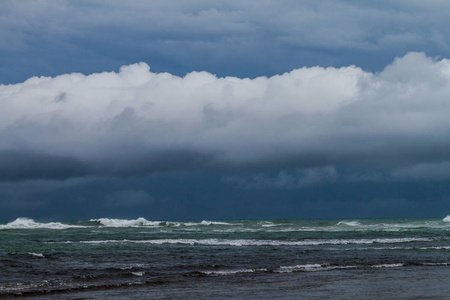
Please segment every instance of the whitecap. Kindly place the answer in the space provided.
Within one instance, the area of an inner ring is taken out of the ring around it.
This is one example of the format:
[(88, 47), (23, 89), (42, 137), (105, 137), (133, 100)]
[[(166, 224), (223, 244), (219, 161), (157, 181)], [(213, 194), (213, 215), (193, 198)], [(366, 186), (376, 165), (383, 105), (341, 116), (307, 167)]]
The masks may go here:
[(149, 221), (142, 217), (139, 218), (134, 220), (122, 219), (113, 219), (105, 218), (93, 219), (89, 220), (92, 222), (96, 222), (100, 223), (100, 225), (107, 227), (133, 227), (148, 226), (153, 227), (160, 226), (162, 222), (158, 221)]
[(426, 263), (422, 263), (422, 265), (427, 266), (449, 266), (450, 264), (445, 262), (430, 263), (424, 262)]
[(394, 263), (392, 264), (385, 264), (373, 265), (372, 268), (387, 268), (402, 267), (405, 265), (401, 263)]
[(443, 219), (442, 221), (446, 222), (450, 222), (450, 215), (448, 215), (444, 218)]
[(37, 257), (43, 258), (45, 256), (41, 253), (39, 253), (29, 252), (28, 254), (32, 256)]
[(336, 225), (340, 225), (351, 226), (355, 227), (358, 226), (362, 226), (362, 224), (357, 221), (341, 221), (336, 224)]
[(267, 272), (267, 269), (263, 268), (259, 269), (246, 269), (228, 270), (209, 271), (201, 271), (200, 273), (207, 275), (233, 275), (243, 273), (265, 272)]
[(235, 225), (235, 224), (223, 222), (213, 221), (202, 220), (204, 221), (200, 222), (200, 225), (204, 225), (208, 226), (215, 225), (220, 225), (231, 226)]
[(95, 244), (116, 243), (137, 243), (161, 245), (166, 244), (195, 245), (204, 246), (232, 246), (236, 247), (249, 246), (306, 246), (329, 245), (370, 244), (389, 244), (414, 242), (433, 241), (433, 239), (427, 238), (376, 238), (374, 239), (340, 239), (318, 240), (307, 240), (291, 241), (269, 240), (241, 239), (165, 239), (143, 240), (129, 240), (125, 239), (121, 240), (103, 240), (81, 241), (79, 243)]
[(85, 226), (71, 225), (65, 224), (58, 222), (40, 223), (28, 218), (27, 218), (22, 217), (18, 218), (14, 221), (10, 222), (5, 225), (0, 225), (0, 229), (58, 229), (79, 228), (85, 228)]
[(279, 269), (273, 271), (275, 272), (280, 273), (305, 272), (310, 272), (325, 271), (339, 269), (354, 269), (358, 267), (352, 265), (348, 266), (331, 266), (327, 264), (302, 264), (304, 265), (284, 266), (280, 266)]

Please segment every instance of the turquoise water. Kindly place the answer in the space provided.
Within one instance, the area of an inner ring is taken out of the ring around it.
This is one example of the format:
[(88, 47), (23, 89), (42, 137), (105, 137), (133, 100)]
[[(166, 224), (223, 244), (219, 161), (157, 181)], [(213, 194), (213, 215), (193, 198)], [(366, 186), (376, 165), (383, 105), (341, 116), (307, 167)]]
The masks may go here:
[(141, 218), (135, 220), (101, 219), (67, 223), (57, 222), (41, 223), (22, 218), (0, 226), (0, 297), (23, 296), (62, 298), (153, 298), (268, 298), (280, 297), (291, 298), (398, 298), (431, 297), (446, 299), (450, 296), (450, 221), (448, 217), (443, 219), (379, 220), (323, 220), (293, 221), (257, 220), (176, 222), (172, 221), (151, 221)]

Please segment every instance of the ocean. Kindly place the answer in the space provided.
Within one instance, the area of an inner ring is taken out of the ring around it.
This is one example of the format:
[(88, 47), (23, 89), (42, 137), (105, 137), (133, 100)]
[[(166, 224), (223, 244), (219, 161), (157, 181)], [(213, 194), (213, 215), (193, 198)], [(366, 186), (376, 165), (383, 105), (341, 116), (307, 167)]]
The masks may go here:
[(152, 221), (142, 218), (131, 220), (101, 218), (76, 222), (36, 222), (32, 219), (22, 218), (0, 226), (0, 298), (31, 297), (35, 299), (185, 299), (350, 299), (450, 299), (450, 216), (443, 219), (277, 220), (187, 221)]

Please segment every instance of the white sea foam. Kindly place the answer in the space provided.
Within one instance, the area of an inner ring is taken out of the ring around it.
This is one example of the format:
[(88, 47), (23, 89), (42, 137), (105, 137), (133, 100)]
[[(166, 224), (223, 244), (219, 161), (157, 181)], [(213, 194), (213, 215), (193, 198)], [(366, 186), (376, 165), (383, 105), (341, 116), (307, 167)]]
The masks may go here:
[(182, 227), (205, 226), (219, 225), (226, 226), (230, 226), (243, 225), (238, 223), (231, 223), (214, 221), (210, 221), (204, 220), (200, 222), (181, 222), (159, 221), (150, 221), (142, 217), (138, 217), (140, 218), (130, 220), (126, 219), (114, 219), (106, 218), (92, 219), (88, 221), (93, 222), (98, 222), (101, 226), (108, 227), (164, 227), (162, 226), (171, 227)]
[(424, 262), (426, 263), (421, 263), (425, 266), (449, 266), (450, 264), (450, 263), (445, 262), (435, 263), (430, 263)]
[[(281, 273), (302, 272), (310, 272), (325, 271), (341, 269), (356, 269), (365, 266), (349, 265), (344, 266), (342, 265), (337, 265), (337, 266), (325, 264), (306, 264), (302, 265), (286, 266), (281, 266), (277, 269), (273, 271)], [(402, 267), (405, 265), (401, 263), (395, 263), (391, 264), (382, 264), (369, 266), (372, 268), (391, 268)], [(436, 264), (429, 264), (432, 265), (443, 265), (440, 263)]]
[(226, 226), (241, 225), (239, 224), (228, 223), (224, 222), (210, 221), (202, 220), (204, 221), (200, 222), (200, 225), (204, 225), (208, 226), (215, 225), (224, 225)]
[(266, 221), (246, 224), (242, 222), (229, 222), (204, 220), (200, 222), (150, 221), (142, 217), (135, 219), (118, 219), (104, 218), (92, 219), (87, 223), (78, 223), (84, 225), (66, 224), (58, 222), (43, 223), (39, 223), (27, 218), (19, 218), (5, 225), (0, 225), (0, 229), (37, 229), (41, 228), (56, 229), (101, 227), (134, 227), (161, 228), (166, 227), (169, 231), (173, 228), (178, 228), (183, 231), (204, 230), (200, 228), (211, 227), (212, 230), (219, 232), (223, 229), (223, 232), (258, 232), (262, 231), (271, 232), (292, 232), (315, 231), (365, 231), (369, 230), (378, 231), (407, 231), (419, 228), (427, 228), (450, 229), (450, 214), (441, 221), (435, 220), (417, 221), (394, 223), (362, 223), (356, 220), (352, 220), (348, 221), (344, 220), (328, 226), (305, 226), (294, 223), (281, 223)]
[(6, 224), (7, 225), (0, 225), (0, 229), (58, 229), (79, 228), (83, 228), (86, 226), (82, 226), (65, 224), (58, 222), (42, 223), (36, 222), (32, 219), (21, 217), (23, 218), (17, 218), (16, 220)]
[(21, 291), (33, 288), (48, 286), (49, 282), (48, 280), (43, 280), (39, 282), (35, 282), (19, 283), (2, 286), (0, 287), (0, 291), (5, 291), (7, 292), (12, 291), (14, 292)]
[(336, 224), (338, 225), (353, 226), (362, 226), (362, 224), (357, 221), (341, 221)]
[(425, 250), (431, 250), (429, 249), (436, 250), (450, 250), (450, 246), (435, 246), (431, 247), (422, 247), (418, 249)]
[(208, 275), (232, 275), (242, 273), (248, 273), (261, 272), (265, 272), (268, 270), (264, 268), (260, 268), (262, 269), (246, 269), (228, 270), (209, 271), (201, 271), (200, 273)]
[[(416, 229), (427, 228), (445, 229), (449, 228), (447, 223), (443, 225), (441, 221), (435, 220), (422, 220), (402, 221), (395, 223), (374, 223), (369, 221), (365, 221), (365, 223), (356, 220), (348, 221), (344, 220), (339, 222), (332, 226), (320, 227), (314, 227), (314, 231), (319, 231), (323, 230), (330, 231), (368, 231), (366, 230), (375, 231), (387, 231), (389, 232), (408, 231)], [(450, 222), (450, 215), (449, 218), (447, 222)], [(446, 217), (442, 220), (445, 221)]]
[(89, 220), (92, 222), (99, 222), (102, 226), (109, 227), (132, 227), (149, 226), (151, 227), (160, 226), (162, 222), (156, 221), (149, 221), (142, 217), (139, 218), (134, 220), (120, 219), (111, 219), (107, 218), (93, 219)]
[(285, 273), (299, 271), (317, 271), (323, 268), (322, 267), (320, 264), (305, 264), (305, 265), (285, 266), (280, 266), (278, 270), (276, 270), (276, 272)]
[(376, 268), (389, 268), (398, 267), (402, 267), (405, 265), (401, 263), (395, 263), (393, 264), (384, 264), (374, 265), (371, 267)]
[(238, 247), (245, 246), (305, 246), (328, 245), (338, 245), (361, 244), (385, 244), (417, 242), (428, 241), (433, 241), (429, 238), (377, 238), (375, 239), (340, 239), (318, 240), (283, 241), (277, 240), (266, 240), (244, 239), (165, 239), (143, 240), (130, 240), (126, 239), (120, 240), (104, 240), (82, 241), (78, 243), (94, 244), (117, 243), (133, 243), (154, 244), (158, 245), (167, 244), (196, 245), (207, 246), (234, 246)]
[(28, 254), (35, 257), (39, 257), (43, 258), (45, 256), (41, 253), (39, 253), (29, 252)]
[(274, 227), (278, 225), (274, 223), (269, 221), (265, 221), (260, 223), (261, 225), (261, 227)]
[(303, 264), (305, 265), (285, 266), (280, 266), (279, 269), (275, 270), (275, 272), (282, 273), (303, 272), (308, 272), (325, 271), (337, 269), (353, 269), (358, 267), (356, 266), (332, 266), (325, 264)]

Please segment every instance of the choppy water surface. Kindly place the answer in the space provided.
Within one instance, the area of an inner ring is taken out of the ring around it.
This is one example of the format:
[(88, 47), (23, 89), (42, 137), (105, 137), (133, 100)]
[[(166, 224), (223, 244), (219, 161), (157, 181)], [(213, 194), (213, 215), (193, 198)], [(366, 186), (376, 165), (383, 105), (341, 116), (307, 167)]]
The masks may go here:
[(69, 223), (40, 223), (24, 217), (0, 226), (0, 297), (26, 296), (64, 298), (165, 298), (272, 298), (276, 297), (295, 298), (370, 298), (391, 297), (400, 298), (429, 297), (448, 299), (450, 294), (450, 216), (442, 219), (383, 220), (239, 221), (211, 221), (185, 222), (151, 221), (141, 218), (135, 220), (101, 219)]

